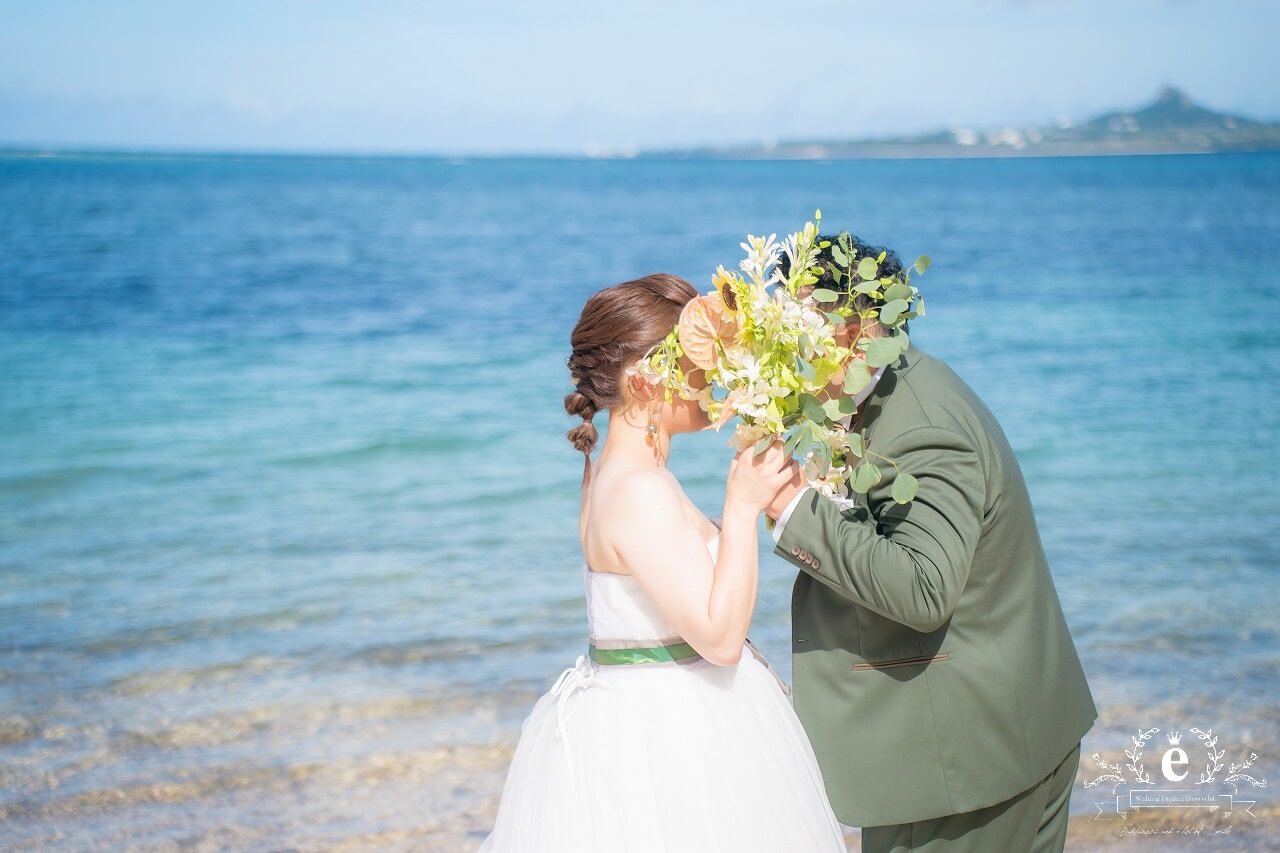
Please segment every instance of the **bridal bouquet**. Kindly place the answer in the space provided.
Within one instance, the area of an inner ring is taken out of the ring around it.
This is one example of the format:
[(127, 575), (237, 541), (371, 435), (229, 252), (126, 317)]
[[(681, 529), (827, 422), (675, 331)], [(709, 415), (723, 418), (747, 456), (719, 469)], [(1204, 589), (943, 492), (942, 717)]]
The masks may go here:
[[(843, 392), (852, 396), (869, 384), (873, 369), (893, 363), (909, 345), (903, 323), (924, 313), (924, 300), (910, 280), (911, 270), (922, 274), (930, 262), (926, 255), (898, 275), (880, 275), (885, 255), (857, 257), (848, 234), (843, 232), (833, 241), (819, 241), (820, 210), (814, 220), (779, 244), (775, 238), (749, 235), (741, 245), (746, 254), (736, 273), (719, 266), (712, 277), (713, 290), (687, 303), (676, 325), (643, 364), (644, 373), (663, 382), (668, 401), (674, 395), (698, 400), (718, 430), (736, 415), (739, 419), (729, 443), (738, 449), (754, 445), (757, 454), (781, 437), (788, 453), (801, 462), (805, 479), (826, 496), (843, 496), (846, 486), (864, 494), (882, 478), (872, 456), (898, 468), (894, 461), (868, 450), (863, 433), (847, 431), (839, 421), (856, 410), (850, 396), (831, 398), (826, 388), (843, 371)], [(829, 248), (833, 280), (850, 294), (867, 294), (884, 303), (857, 312), (851, 299), (836, 308), (839, 292), (814, 286), (825, 271), (819, 254)], [(898, 503), (910, 502), (918, 490), (915, 478), (899, 469), (891, 494)], [(861, 321), (857, 337), (846, 347), (837, 343), (836, 328), (856, 313)], [(682, 355), (706, 374), (706, 387), (696, 390), (689, 385), (679, 361)], [(875, 319), (885, 327), (885, 336), (866, 336), (865, 326)], [(784, 253), (788, 262), (785, 274), (780, 263)]]

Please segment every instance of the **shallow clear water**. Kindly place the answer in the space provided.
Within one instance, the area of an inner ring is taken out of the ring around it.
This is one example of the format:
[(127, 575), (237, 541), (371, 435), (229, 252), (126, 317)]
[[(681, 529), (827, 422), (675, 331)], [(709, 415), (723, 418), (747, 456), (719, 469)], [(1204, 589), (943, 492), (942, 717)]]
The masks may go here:
[[(827, 222), (936, 262), (920, 283), (930, 305), (912, 340), (965, 376), (1001, 420), (1025, 468), (1056, 582), (1103, 714), (1085, 749), (1115, 749), (1141, 726), (1209, 727), (1280, 760), (1280, 492), (1276, 433), (1280, 426), (1280, 156), (1242, 155), (1116, 159), (791, 163), (404, 160), (343, 158), (0, 158), (0, 818), (0, 845), (177, 844), (248, 847), (430, 843), (496, 796), (509, 746), (530, 703), (583, 648), (585, 625), (575, 521), (581, 460), (564, 439), (567, 336), (584, 298), (599, 287), (655, 270), (675, 271), (705, 288), (714, 265), (736, 263), (743, 234), (795, 229), (820, 205)], [(715, 515), (729, 455), (722, 435), (680, 437), (670, 464), (700, 507)], [(768, 556), (753, 639), (787, 673), (790, 565)]]

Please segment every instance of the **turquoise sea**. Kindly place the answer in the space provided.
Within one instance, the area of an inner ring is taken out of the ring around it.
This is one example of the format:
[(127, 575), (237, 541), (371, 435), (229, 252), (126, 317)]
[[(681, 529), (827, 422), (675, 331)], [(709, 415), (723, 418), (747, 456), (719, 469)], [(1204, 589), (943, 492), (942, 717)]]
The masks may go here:
[[(1024, 468), (1061, 598), (1103, 715), (1084, 747), (1116, 757), (1141, 728), (1214, 729), (1233, 758), (1250, 748), (1274, 787), (1280, 770), (1280, 155), (931, 161), (791, 162), (476, 160), (317, 157), (0, 155), (0, 849), (467, 849), (485, 831), (523, 715), (586, 642), (576, 517), (581, 460), (565, 439), (568, 335), (583, 300), (597, 288), (652, 271), (675, 271), (704, 289), (716, 264), (736, 265), (744, 234), (792, 231), (821, 206), (826, 222), (935, 263), (920, 280), (930, 313), (912, 325), (913, 341), (967, 378), (1001, 420)], [(724, 434), (678, 438), (670, 465), (705, 512), (716, 514), (729, 456)], [(790, 565), (769, 555), (752, 638), (788, 674)], [(1073, 808), (1087, 820), (1091, 797), (1078, 785)]]

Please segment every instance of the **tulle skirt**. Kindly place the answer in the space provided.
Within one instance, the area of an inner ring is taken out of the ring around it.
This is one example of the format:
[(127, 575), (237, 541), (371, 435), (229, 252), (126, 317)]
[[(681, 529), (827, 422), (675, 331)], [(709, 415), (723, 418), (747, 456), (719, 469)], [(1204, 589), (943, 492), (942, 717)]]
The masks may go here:
[(812, 749), (783, 689), (772, 671), (745, 648), (739, 664), (721, 667), (707, 662), (600, 666), (584, 657), (563, 673), (550, 692), (541, 696), (526, 719), (507, 777), (495, 827), (480, 849), (484, 853), (575, 853), (626, 853), (742, 851), (845, 851), (840, 826), (832, 813)]

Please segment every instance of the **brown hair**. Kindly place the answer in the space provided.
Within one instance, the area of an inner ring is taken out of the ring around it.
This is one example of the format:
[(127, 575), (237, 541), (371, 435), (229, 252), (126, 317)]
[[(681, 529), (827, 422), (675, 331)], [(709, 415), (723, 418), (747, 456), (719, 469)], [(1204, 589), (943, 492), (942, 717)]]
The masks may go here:
[(583, 420), (582, 424), (568, 431), (567, 438), (585, 456), (582, 485), (586, 487), (590, 474), (590, 456), (599, 436), (591, 420), (598, 411), (611, 409), (622, 401), (622, 370), (664, 339), (677, 323), (682, 307), (697, 295), (696, 289), (686, 280), (671, 274), (657, 273), (600, 290), (587, 300), (571, 336), (572, 352), (566, 362), (577, 387), (563, 399), (567, 413)]

